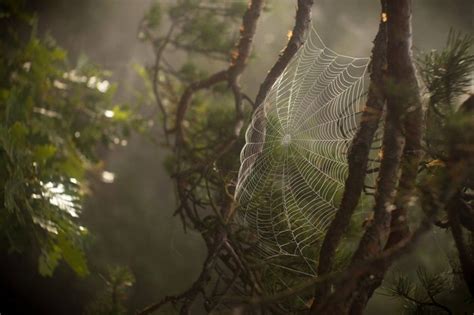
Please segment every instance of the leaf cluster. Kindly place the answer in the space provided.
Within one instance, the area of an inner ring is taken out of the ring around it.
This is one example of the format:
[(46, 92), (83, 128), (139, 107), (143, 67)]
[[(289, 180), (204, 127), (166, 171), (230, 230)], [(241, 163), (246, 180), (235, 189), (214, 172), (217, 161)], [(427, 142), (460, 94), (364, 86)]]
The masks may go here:
[(464, 128), (467, 122), (463, 114), (458, 110), (459, 106), (459, 97), (468, 94), (470, 91), (472, 79), (472, 74), (474, 70), (474, 54), (472, 50), (474, 40), (472, 36), (468, 35), (464, 35), (451, 31), (448, 37), (446, 47), (441, 51), (433, 51), (423, 55), (418, 58), (418, 64), (420, 73), (429, 95), (428, 107), (426, 113), (426, 135), (425, 139), (429, 155), (435, 158), (445, 159), (449, 152), (449, 148), (454, 141), (460, 143), (459, 135), (469, 137), (470, 131)]
[(108, 79), (108, 73), (91, 64), (83, 57), (74, 68), (68, 63), (66, 51), (58, 47), (51, 38), (40, 39), (35, 32), (35, 20), (23, 18), (25, 10), (8, 1), (2, 3), (2, 17), (8, 25), (21, 25), (30, 31), (27, 35), (17, 33), (15, 26), (10, 26), (0, 39), (0, 148), (0, 226), (2, 245), (14, 251), (33, 251), (39, 253), (39, 272), (44, 275), (51, 275), (60, 260), (64, 259), (77, 274), (84, 275), (88, 273), (83, 247), (87, 229), (80, 225), (79, 218), (82, 200), (87, 190), (86, 172), (99, 165), (98, 148), (112, 146), (128, 135), (130, 129), (139, 124), (139, 119), (125, 106), (114, 104), (113, 97), (115, 87)]

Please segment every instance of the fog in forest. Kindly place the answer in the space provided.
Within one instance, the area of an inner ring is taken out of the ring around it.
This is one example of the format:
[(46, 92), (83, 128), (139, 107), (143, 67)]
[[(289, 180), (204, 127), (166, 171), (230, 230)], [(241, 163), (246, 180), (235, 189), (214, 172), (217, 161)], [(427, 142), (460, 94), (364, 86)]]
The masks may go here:
[[(82, 217), (92, 236), (87, 253), (91, 270), (101, 272), (105, 265), (121, 265), (129, 267), (135, 278), (135, 283), (129, 293), (128, 307), (131, 313), (167, 295), (176, 294), (187, 288), (196, 279), (206, 254), (206, 249), (200, 235), (190, 230), (184, 231), (180, 218), (173, 215), (177, 205), (173, 184), (163, 165), (165, 158), (171, 153), (149, 140), (134, 133), (125, 145), (103, 153), (106, 170), (115, 174), (113, 183), (102, 182), (99, 174), (91, 174), (92, 186), (84, 207)], [(118, 84), (115, 102), (133, 105), (144, 85), (136, 71), (137, 65), (146, 66), (154, 62), (151, 48), (138, 39), (138, 26), (153, 0), (89, 0), (79, 1), (57, 0), (30, 1), (29, 5), (38, 14), (38, 28), (40, 36), (49, 34), (68, 51), (70, 63), (74, 63), (84, 57), (113, 73), (110, 80)], [(33, 309), (53, 310), (57, 314), (80, 314), (81, 307), (93, 298), (97, 289), (101, 287), (101, 280), (95, 276), (79, 279), (62, 263), (52, 279), (36, 275), (35, 263), (14, 254), (3, 263), (16, 271), (3, 279), (12, 286), (1, 293), (17, 297), (17, 306), (22, 304), (18, 297), (28, 297)], [(313, 9), (313, 25), (326, 45), (338, 53), (362, 57), (369, 56), (378, 25), (379, 1), (359, 0), (316, 0)], [(242, 78), (242, 89), (254, 98), (259, 85), (285, 45), (288, 33), (294, 24), (295, 1), (283, 0), (271, 0), (267, 2), (269, 9), (263, 13), (258, 25), (253, 56)], [(450, 28), (466, 33), (472, 32), (472, 2), (467, 0), (415, 0), (413, 16), (414, 53), (444, 47)], [(432, 257), (426, 254), (431, 247), (450, 246), (441, 231), (427, 235), (416, 252), (398, 262), (394, 269), (411, 270), (405, 263), (414, 259), (430, 264), (434, 270), (447, 265), (447, 257)], [(370, 303), (367, 314), (399, 314), (397, 310), (386, 310), (392, 300), (377, 295)], [(151, 140), (159, 141), (159, 127), (154, 125)], [(183, 55), (167, 56), (170, 61), (183, 59)]]

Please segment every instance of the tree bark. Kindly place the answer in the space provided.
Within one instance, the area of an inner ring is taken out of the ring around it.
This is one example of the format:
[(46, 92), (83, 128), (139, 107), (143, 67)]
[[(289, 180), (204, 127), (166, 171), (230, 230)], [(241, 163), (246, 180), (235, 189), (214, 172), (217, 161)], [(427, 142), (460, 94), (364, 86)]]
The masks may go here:
[(465, 241), (459, 215), (459, 209), (463, 206), (461, 197), (459, 193), (454, 195), (451, 201), (448, 203), (447, 208), (449, 223), (452, 235), (455, 242), (463, 278), (472, 297), (474, 297), (474, 258), (468, 247)]
[(305, 41), (305, 35), (307, 34), (311, 21), (311, 10), (314, 0), (298, 0), (298, 4), (296, 13), (295, 22), (290, 38), (285, 48), (274, 65), (273, 66), (260, 86), (254, 105), (256, 109), (265, 99), (272, 86), (283, 72), (296, 53)]
[[(409, 202), (413, 195), (419, 164), (421, 157), (422, 119), (422, 110), (415, 68), (412, 61), (411, 46), (411, 0), (396, 1), (387, 0), (388, 47), (387, 60), (388, 65), (387, 98), (388, 107), (393, 105), (398, 116), (396, 119), (402, 120), (403, 126), (399, 126), (405, 141), (402, 158), (400, 163), (401, 173), (396, 197), (393, 211), (386, 211), (382, 216), (385, 220), (391, 217), (390, 228), (390, 233), (384, 249), (389, 249), (408, 236), (409, 232), (407, 221)], [(379, 287), (390, 264), (379, 270), (373, 272), (364, 282), (359, 294), (354, 298), (350, 310), (350, 314), (362, 314), (375, 289)], [(365, 256), (362, 250), (359, 256), (355, 255), (353, 259), (360, 259)], [(382, 250), (380, 246), (384, 246), (381, 239), (375, 252)], [(381, 234), (388, 230), (384, 226)], [(372, 255), (369, 250), (367, 254)]]
[[(387, 34), (387, 29), (385, 21), (381, 17), (378, 31), (374, 41), (371, 62), (369, 67), (370, 75), (370, 80), (366, 105), (363, 110), (360, 125), (350, 147), (348, 155), (348, 176), (345, 182), (345, 186), (340, 206), (326, 233), (319, 253), (318, 272), (318, 276), (322, 276), (327, 274), (332, 271), (332, 267), (335, 254), (343, 236), (350, 223), (351, 218), (358, 203), (364, 186), (368, 164), (370, 152), (375, 134), (379, 126), (379, 122), (382, 115), (386, 99), (383, 90), (383, 82), (386, 66)], [(331, 283), (318, 286), (315, 293), (315, 298), (311, 307), (312, 309), (316, 308), (317, 303), (325, 297), (329, 291)], [(381, 2), (383, 9), (385, 0)]]
[[(391, 225), (399, 233), (398, 227), (404, 225), (404, 221), (400, 219), (406, 210), (401, 211), (395, 222), (391, 224), (391, 212), (397, 208), (394, 204), (400, 169), (402, 165), (403, 172), (400, 182), (400, 188), (402, 192), (397, 199), (404, 203), (411, 194), (413, 190), (419, 158), (419, 143), (421, 135), (420, 121), (421, 109), (418, 87), (414, 68), (411, 56), (411, 0), (387, 0), (387, 9), (384, 13), (384, 19), (387, 24), (387, 78), (384, 83), (384, 90), (387, 102), (387, 113), (385, 123), (382, 150), (382, 157), (375, 196), (374, 218), (362, 237), (358, 247), (353, 256), (351, 266), (381, 254), (390, 231)], [(387, 269), (390, 264), (386, 264), (363, 275), (348, 296), (340, 297), (339, 302), (327, 303), (322, 303), (314, 308), (313, 314), (362, 314), (365, 307), (373, 292), (380, 284)], [(403, 127), (414, 128), (413, 134)], [(399, 235), (407, 235), (405, 231)]]
[(370, 81), (367, 102), (363, 111), (359, 128), (352, 142), (348, 155), (348, 177), (345, 182), (345, 187), (340, 206), (333, 220), (330, 225), (323, 241), (319, 256), (318, 271), (318, 275), (324, 275), (331, 271), (335, 252), (345, 231), (349, 225), (352, 215), (357, 205), (364, 186), (364, 182), (368, 165), (369, 155), (376, 130), (377, 131), (385, 102), (385, 97), (383, 93), (383, 84), (384, 70), (386, 66), (386, 23), (381, 20), (379, 25), (379, 29), (374, 41), (374, 46), (372, 50), (372, 58), (370, 66)]
[[(473, 251), (466, 242), (463, 227), (474, 237), (474, 233), (472, 229), (474, 217), (472, 215), (472, 211), (463, 200), (462, 192), (458, 191), (451, 199), (446, 208), (449, 225), (456, 247), (461, 270), (463, 275), (463, 279), (472, 297), (474, 297), (474, 253)], [(455, 148), (451, 148), (453, 157), (457, 159), (464, 159), (467, 163), (467, 168), (472, 170), (474, 166), (474, 155), (471, 150), (467, 150), (461, 146), (457, 145), (451, 145)], [(474, 110), (474, 96), (472, 94), (467, 100), (463, 102), (459, 109), (459, 113), (463, 115), (469, 115), (472, 117)]]

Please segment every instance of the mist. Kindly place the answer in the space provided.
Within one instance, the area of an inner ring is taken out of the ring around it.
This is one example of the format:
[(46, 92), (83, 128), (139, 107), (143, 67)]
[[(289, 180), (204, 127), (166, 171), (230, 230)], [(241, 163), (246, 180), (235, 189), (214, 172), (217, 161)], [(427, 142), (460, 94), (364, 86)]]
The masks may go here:
[[(115, 174), (114, 183), (104, 183), (98, 174), (91, 174), (91, 191), (84, 206), (82, 217), (91, 234), (87, 252), (91, 269), (100, 273), (106, 265), (127, 265), (135, 277), (135, 284), (131, 289), (128, 305), (130, 314), (168, 295), (177, 294), (191, 285), (198, 275), (207, 251), (200, 234), (190, 230), (185, 231), (179, 217), (174, 215), (177, 205), (174, 184), (164, 166), (164, 162), (171, 152), (134, 133), (126, 144), (103, 154), (106, 170)], [(112, 82), (117, 84), (116, 102), (133, 105), (142, 90), (143, 82), (136, 70), (137, 65), (145, 66), (153, 63), (153, 53), (148, 45), (138, 39), (138, 26), (153, 0), (89, 0), (79, 1), (57, 0), (29, 1), (29, 6), (38, 13), (38, 28), (40, 36), (49, 35), (68, 51), (71, 64), (86, 57), (93, 63), (110, 70)], [(367, 0), (316, 0), (313, 9), (313, 25), (326, 45), (338, 53), (363, 57), (369, 56), (379, 21), (379, 3)], [(15, 256), (5, 263), (18, 271), (5, 278), (16, 296), (34, 296), (31, 308), (45, 310), (52, 305), (56, 314), (81, 314), (81, 307), (95, 296), (94, 290), (101, 287), (101, 280), (93, 276), (86, 279), (76, 279), (66, 266), (61, 265), (54, 278), (41, 278), (34, 274), (33, 263), (18, 263), (23, 259)], [(242, 89), (254, 98), (263, 79), (285, 45), (294, 22), (295, 1), (274, 0), (266, 2), (269, 8), (260, 19), (256, 36), (253, 56), (242, 78)], [(415, 53), (443, 47), (451, 28), (466, 33), (472, 33), (472, 2), (465, 0), (444, 1), (440, 0), (414, 0), (413, 37)], [(388, 311), (383, 297), (376, 297), (371, 303), (367, 314), (398, 314), (398, 310)], [(450, 246), (438, 235), (427, 235), (424, 240), (426, 247), (433, 246), (434, 238), (440, 237), (439, 246)], [(184, 56), (170, 54), (166, 57), (172, 62), (181, 63)], [(159, 140), (160, 127), (152, 127), (152, 139)], [(419, 259), (425, 261), (431, 259), (420, 252)], [(402, 260), (400, 268), (406, 268)]]

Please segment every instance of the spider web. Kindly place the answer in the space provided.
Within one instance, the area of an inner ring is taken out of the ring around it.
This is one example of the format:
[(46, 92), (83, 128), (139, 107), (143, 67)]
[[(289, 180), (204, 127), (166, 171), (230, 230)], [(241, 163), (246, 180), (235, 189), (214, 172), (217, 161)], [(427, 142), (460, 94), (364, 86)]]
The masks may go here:
[(358, 126), (358, 116), (365, 101), (364, 85), (369, 58), (356, 58), (339, 54), (325, 46), (313, 27), (305, 43), (275, 83), (264, 101), (255, 111), (246, 133), (246, 143), (241, 152), (241, 163), (235, 195), (238, 206), (238, 223), (249, 231), (256, 241), (257, 255), (282, 268), (308, 275), (315, 275), (316, 243), (320, 242), (338, 207), (347, 175), (347, 152)]

